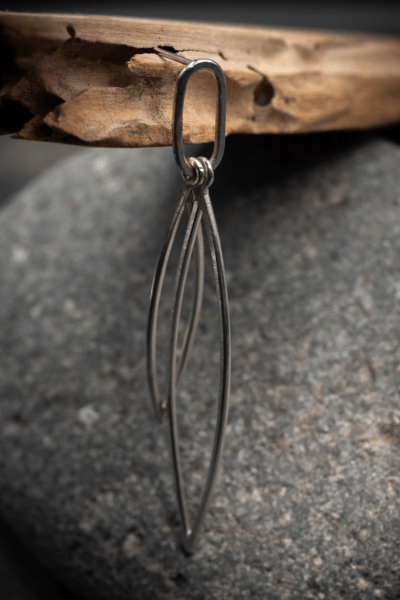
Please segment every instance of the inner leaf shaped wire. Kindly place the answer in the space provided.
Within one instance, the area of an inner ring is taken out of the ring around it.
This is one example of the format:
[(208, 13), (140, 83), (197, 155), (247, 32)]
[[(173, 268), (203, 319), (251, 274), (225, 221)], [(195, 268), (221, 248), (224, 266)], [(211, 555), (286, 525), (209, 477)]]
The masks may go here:
[[(156, 346), (157, 336), (157, 320), (162, 289), (169, 257), (179, 224), (186, 204), (189, 208), (193, 201), (193, 190), (184, 186), (171, 215), (165, 234), (162, 248), (159, 257), (155, 272), (150, 300), (147, 334), (147, 367), (149, 388), (155, 414), (161, 424), (167, 413), (167, 401), (161, 401), (158, 383), (157, 372)], [(195, 283), (192, 307), (182, 346), (181, 356), (176, 383), (178, 385), (187, 364), (197, 331), (202, 302), (204, 283), (204, 245), (201, 227), (196, 238), (195, 265)], [(189, 214), (189, 220), (184, 239), (178, 265), (175, 287), (175, 295), (177, 288), (180, 274), (196, 211), (194, 207)], [(192, 245), (191, 254), (194, 250)]]

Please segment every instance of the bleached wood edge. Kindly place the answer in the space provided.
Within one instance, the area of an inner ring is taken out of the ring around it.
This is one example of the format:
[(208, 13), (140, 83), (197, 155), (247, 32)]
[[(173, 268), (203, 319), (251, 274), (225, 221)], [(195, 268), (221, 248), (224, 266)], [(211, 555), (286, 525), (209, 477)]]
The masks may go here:
[[(20, 138), (92, 145), (130, 147), (171, 145), (171, 128), (173, 96), (180, 65), (162, 58), (153, 50), (158, 46), (166, 47), (190, 58), (209, 57), (220, 63), (226, 76), (228, 93), (227, 133), (287, 133), (376, 127), (400, 121), (400, 40), (377, 36), (230, 26), (226, 25), (96, 16), (30, 14), (0, 12), (0, 31), (3, 53), (0, 123), (1, 132), (14, 132)], [(202, 72), (191, 78), (185, 106), (184, 143), (199, 143), (214, 140), (215, 86), (212, 74)]]

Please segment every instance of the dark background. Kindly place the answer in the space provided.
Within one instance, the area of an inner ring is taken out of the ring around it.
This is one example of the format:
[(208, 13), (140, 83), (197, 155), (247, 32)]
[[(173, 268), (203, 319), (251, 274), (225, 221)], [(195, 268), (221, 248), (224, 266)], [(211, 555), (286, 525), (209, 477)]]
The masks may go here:
[[(259, 26), (338, 30), (373, 33), (389, 36), (400, 36), (400, 2), (368, 2), (357, 0), (330, 2), (326, 0), (311, 2), (282, 0), (237, 2), (233, 0), (217, 1), (206, 0), (186, 2), (176, 0), (159, 2), (153, 0), (124, 2), (91, 2), (87, 0), (83, 2), (71, 1), (65, 4), (43, 1), (33, 2), (13, 0), (0, 5), (1, 10), (7, 9), (20, 12), (58, 12), (80, 14), (98, 14), (196, 21), (206, 21)], [(5, 600), (71, 600), (75, 598), (55, 581), (11, 532), (6, 523), (0, 520), (0, 599)], [(0, 139), (0, 207), (11, 200), (11, 196), (30, 180), (59, 160), (83, 150), (79, 147), (15, 140), (3, 135)], [(392, 127), (381, 130), (382, 135), (400, 143), (400, 127)]]
[(293, 27), (327, 29), (339, 29), (351, 31), (376, 32), (392, 35), (400, 34), (400, 2), (357, 0), (342, 1), (317, 0), (313, 2), (301, 0), (249, 0), (245, 1), (225, 0), (169, 0), (123, 1), (85, 0), (81, 2), (74, 0), (64, 3), (49, 1), (30, 2), (26, 0), (11, 0), (1, 3), (1, 8), (16, 11), (69, 13), (82, 14), (110, 14), (114, 15), (199, 21), (218, 21), (226, 23), (246, 24), (264, 26)]

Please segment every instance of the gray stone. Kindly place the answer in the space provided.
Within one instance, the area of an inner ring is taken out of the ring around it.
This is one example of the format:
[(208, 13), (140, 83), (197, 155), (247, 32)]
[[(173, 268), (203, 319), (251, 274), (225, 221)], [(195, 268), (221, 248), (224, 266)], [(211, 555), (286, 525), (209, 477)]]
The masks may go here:
[[(149, 403), (145, 370), (145, 327), (151, 279), (166, 220), (179, 188), (180, 177), (169, 149), (130, 151), (97, 149), (65, 162), (28, 187), (4, 209), (0, 221), (0, 353), (0, 406), (2, 434), (0, 444), (0, 511), (46, 565), (84, 599), (209, 599), (398, 598), (400, 594), (399, 521), (400, 379), (400, 149), (390, 142), (361, 135), (317, 135), (313, 136), (238, 136), (228, 139), (226, 155), (211, 188), (229, 280), (233, 342), (232, 402), (223, 464), (219, 482), (197, 551), (187, 558), (177, 544), (178, 520), (170, 463), (167, 425), (155, 425)], [(211, 449), (218, 375), (217, 319), (212, 278), (208, 272), (204, 316), (179, 401), (179, 415), (186, 480), (191, 507), (198, 501)], [(164, 337), (168, 327), (168, 305), (165, 301), (159, 328)]]

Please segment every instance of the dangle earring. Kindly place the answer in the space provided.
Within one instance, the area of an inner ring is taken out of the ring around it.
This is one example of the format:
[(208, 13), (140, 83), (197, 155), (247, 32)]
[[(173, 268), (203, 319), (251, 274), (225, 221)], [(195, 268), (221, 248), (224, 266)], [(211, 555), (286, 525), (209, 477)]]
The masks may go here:
[[(231, 349), (229, 309), (224, 265), (218, 231), (208, 189), (214, 181), (214, 170), (222, 159), (225, 142), (226, 96), (226, 83), (222, 68), (211, 59), (190, 60), (162, 49), (157, 49), (160, 55), (187, 65), (181, 72), (177, 82), (173, 114), (173, 152), (184, 181), (179, 197), (175, 205), (166, 230), (162, 247), (155, 272), (151, 294), (147, 331), (147, 370), (150, 393), (156, 418), (161, 423), (168, 414), (173, 466), (180, 517), (183, 533), (182, 544), (186, 552), (191, 552), (198, 536), (210, 503), (222, 454), (229, 404)], [(193, 524), (189, 524), (189, 519), (180, 458), (176, 410), (176, 397), (178, 385), (187, 364), (196, 333), (200, 315), (204, 283), (204, 247), (201, 220), (205, 225), (212, 261), (219, 311), (220, 333), (220, 379), (217, 421), (210, 464), (199, 510)], [(182, 139), (184, 98), (188, 81), (194, 72), (205, 69), (212, 72), (217, 80), (218, 94), (214, 148), (211, 158), (186, 158)], [(169, 381), (167, 398), (161, 401), (157, 378), (156, 350), (157, 320), (161, 292), (171, 249), (185, 206), (190, 214), (177, 268), (169, 356)], [(184, 291), (189, 267), (194, 252), (194, 299), (178, 363), (178, 332)]]

